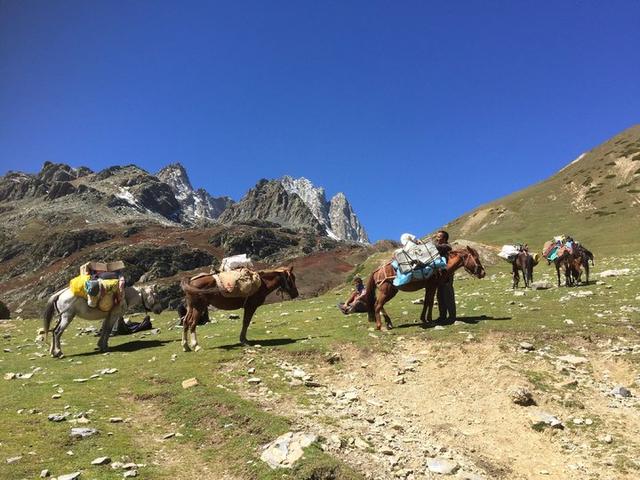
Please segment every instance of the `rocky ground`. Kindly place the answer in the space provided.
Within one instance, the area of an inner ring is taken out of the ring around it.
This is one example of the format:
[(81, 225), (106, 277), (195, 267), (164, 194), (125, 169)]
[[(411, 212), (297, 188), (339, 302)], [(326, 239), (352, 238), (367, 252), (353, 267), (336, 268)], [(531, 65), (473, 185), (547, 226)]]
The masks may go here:
[[(640, 467), (640, 420), (638, 397), (625, 386), (637, 381), (630, 365), (621, 356), (640, 355), (640, 344), (632, 345), (622, 339), (597, 345), (587, 356), (551, 353), (547, 345), (524, 342), (511, 344), (502, 336), (477, 342), (470, 338), (461, 346), (427, 344), (409, 339), (402, 340), (394, 353), (367, 354), (347, 348), (328, 356), (324, 361), (299, 363), (272, 359), (281, 376), (294, 388), (302, 390), (307, 402), (295, 404), (258, 382), (260, 370), (249, 366), (253, 381), (245, 382), (244, 394), (268, 409), (291, 418), (301, 431), (312, 432), (320, 436), (322, 447), (339, 456), (371, 479), (431, 479), (448, 475), (460, 479), (527, 478), (583, 479), (609, 479), (636, 478)], [(247, 365), (263, 353), (247, 349), (245, 356)], [(626, 474), (618, 470), (621, 465), (631, 466), (631, 471)]]

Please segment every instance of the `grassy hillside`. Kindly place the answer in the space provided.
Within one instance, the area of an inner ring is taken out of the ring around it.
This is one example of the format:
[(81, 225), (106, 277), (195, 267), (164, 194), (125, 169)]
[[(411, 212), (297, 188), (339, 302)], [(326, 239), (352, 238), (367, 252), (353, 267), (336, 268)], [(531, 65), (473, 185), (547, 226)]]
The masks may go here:
[[(237, 343), (241, 320), (229, 318), (229, 312), (212, 312), (213, 323), (198, 328), (202, 352), (182, 353), (174, 315), (169, 311), (152, 320), (159, 331), (112, 338), (110, 354), (94, 353), (97, 338), (83, 330), (98, 324), (76, 319), (63, 336), (65, 359), (50, 359), (44, 345), (34, 341), (40, 322), (36, 319), (0, 322), (0, 374), (33, 372), (32, 377), (0, 380), (0, 423), (0, 478), (35, 478), (46, 468), (55, 476), (82, 470), (81, 478), (121, 479), (124, 470), (90, 464), (97, 457), (109, 456), (113, 462), (138, 463), (138, 478), (168, 479), (217, 478), (230, 480), (279, 479), (436, 478), (424, 467), (427, 459), (443, 456), (456, 461), (469, 476), (460, 478), (527, 479), (544, 470), (546, 479), (637, 478), (640, 422), (638, 416), (639, 356), (637, 276), (640, 271), (640, 256), (599, 261), (594, 272), (622, 263), (632, 268), (628, 274), (583, 287), (513, 292), (507, 263), (489, 267), (486, 279), (476, 280), (463, 273), (456, 282), (459, 321), (454, 324), (422, 329), (417, 323), (421, 306), (412, 303), (421, 293), (401, 293), (387, 305), (397, 328), (388, 332), (374, 332), (364, 314), (343, 316), (334, 305), (348, 294), (348, 285), (317, 298), (261, 306), (248, 333), (261, 347), (241, 348)], [(320, 436), (293, 470), (272, 470), (260, 461), (261, 446), (288, 430), (316, 431)], [(565, 430), (533, 428), (528, 415), (538, 409), (551, 412), (564, 422)], [(511, 403), (507, 392), (512, 385), (525, 385), (539, 405), (525, 408)], [(97, 428), (100, 434), (80, 441), (69, 438), (71, 427)], [(625, 384), (637, 397), (617, 400), (606, 394), (617, 384)], [(354, 273), (365, 274), (387, 257), (383, 252), (361, 264)], [(314, 383), (306, 386), (289, 375), (294, 366), (313, 376)], [(570, 353), (586, 358), (588, 363), (573, 366), (559, 359)], [(181, 381), (195, 376), (201, 385), (183, 390)], [(49, 413), (68, 413), (66, 422), (47, 421)], [(535, 278), (551, 277), (551, 267), (538, 266)], [(531, 343), (530, 354), (518, 346), (524, 341)], [(514, 444), (505, 434), (523, 439)], [(261, 379), (257, 385), (247, 381), (253, 376)]]
[(540, 250), (545, 241), (556, 234), (570, 234), (595, 251), (607, 248), (640, 247), (640, 238), (637, 234), (640, 223), (640, 125), (636, 125), (588, 152), (545, 181), (480, 207), (445, 226), (455, 238), (465, 238), (496, 245), (512, 242), (526, 242)]

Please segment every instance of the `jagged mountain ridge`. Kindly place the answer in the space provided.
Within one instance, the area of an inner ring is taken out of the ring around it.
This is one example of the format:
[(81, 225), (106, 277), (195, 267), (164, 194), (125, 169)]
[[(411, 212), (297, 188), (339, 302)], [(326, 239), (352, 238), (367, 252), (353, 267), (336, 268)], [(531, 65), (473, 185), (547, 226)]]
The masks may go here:
[(185, 217), (195, 224), (204, 219), (216, 220), (224, 210), (235, 203), (230, 197), (214, 197), (205, 190), (201, 188), (194, 190), (189, 179), (185, 168), (179, 163), (173, 163), (160, 170), (156, 175), (160, 180), (168, 184), (171, 188), (177, 200), (180, 204), (184, 212)]
[(640, 223), (640, 125), (635, 125), (576, 158), (554, 175), (543, 181), (477, 208), (444, 226), (453, 238), (464, 238), (496, 245), (515, 242), (527, 242), (536, 249), (540, 249), (545, 241), (558, 234), (569, 234), (592, 249), (611, 249), (640, 246), (640, 239), (637, 234)]
[(329, 236), (336, 239), (355, 241), (361, 243), (369, 243), (368, 236), (344, 194), (341, 192), (332, 197), (331, 201), (327, 201), (324, 188), (315, 186), (306, 178), (293, 179), (289, 176), (285, 176), (279, 180), (288, 192), (297, 194), (307, 205), (315, 217), (326, 229)]
[[(272, 180), (268, 189), (264, 181), (258, 184), (260, 192), (259, 198), (252, 198), (252, 188), (243, 199), (242, 207), (232, 208), (236, 203), (228, 197), (214, 197), (203, 189), (194, 189), (183, 166), (177, 162), (160, 170), (155, 176), (134, 165), (113, 166), (96, 173), (85, 167), (73, 168), (65, 164), (46, 163), (38, 174), (11, 172), (0, 178), (0, 202), (9, 202), (4, 211), (16, 210), (17, 216), (8, 215), (8, 222), (18, 225), (22, 218), (24, 205), (32, 205), (26, 209), (54, 217), (64, 216), (88, 223), (138, 221), (189, 226), (202, 226), (211, 224), (255, 220), (266, 220), (290, 228), (308, 229), (334, 239), (368, 243), (367, 235), (343, 193), (336, 195), (331, 202), (327, 202), (322, 188), (316, 188), (306, 179), (295, 179)], [(277, 182), (282, 188), (273, 187)]]

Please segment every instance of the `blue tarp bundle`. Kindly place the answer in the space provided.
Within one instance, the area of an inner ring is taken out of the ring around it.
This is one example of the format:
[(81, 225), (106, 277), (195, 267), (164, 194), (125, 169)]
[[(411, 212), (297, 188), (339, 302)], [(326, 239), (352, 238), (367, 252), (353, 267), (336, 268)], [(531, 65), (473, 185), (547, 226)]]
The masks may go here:
[(401, 273), (399, 266), (396, 260), (393, 260), (391, 264), (396, 272), (396, 276), (393, 281), (393, 285), (397, 287), (416, 281), (420, 281), (428, 279), (433, 274), (435, 270), (441, 270), (446, 268), (446, 261), (443, 257), (439, 257), (428, 265), (424, 267), (416, 269), (406, 273)]

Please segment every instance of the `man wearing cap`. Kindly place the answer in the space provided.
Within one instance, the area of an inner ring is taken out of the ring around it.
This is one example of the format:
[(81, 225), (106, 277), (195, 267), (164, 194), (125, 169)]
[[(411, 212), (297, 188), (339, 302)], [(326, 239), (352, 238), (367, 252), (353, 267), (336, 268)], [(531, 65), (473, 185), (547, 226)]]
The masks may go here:
[(359, 276), (356, 276), (353, 281), (354, 285), (354, 290), (347, 301), (338, 305), (343, 314), (347, 314), (357, 312), (363, 312), (367, 311), (365, 298), (366, 294), (366, 290), (362, 280)]

